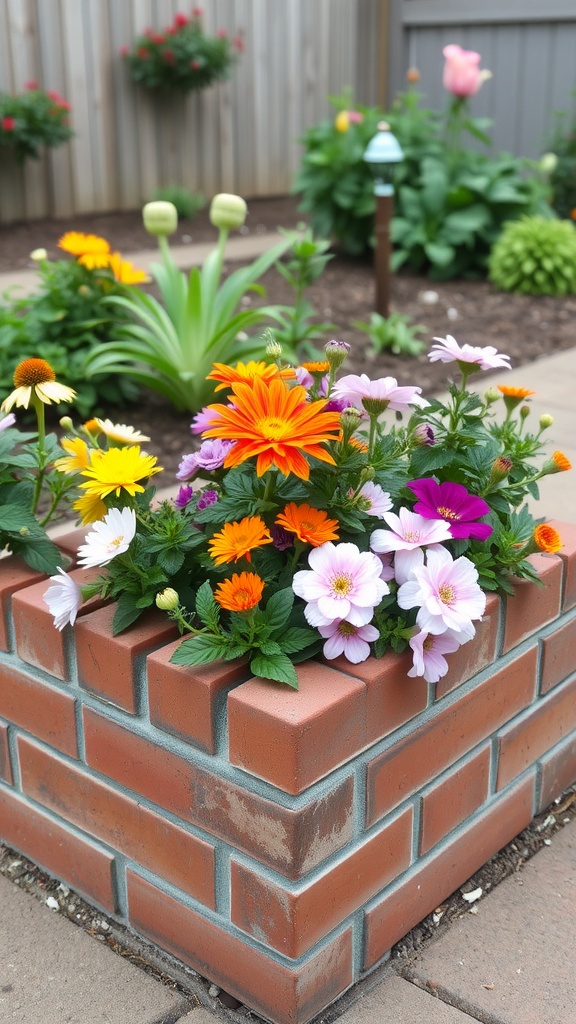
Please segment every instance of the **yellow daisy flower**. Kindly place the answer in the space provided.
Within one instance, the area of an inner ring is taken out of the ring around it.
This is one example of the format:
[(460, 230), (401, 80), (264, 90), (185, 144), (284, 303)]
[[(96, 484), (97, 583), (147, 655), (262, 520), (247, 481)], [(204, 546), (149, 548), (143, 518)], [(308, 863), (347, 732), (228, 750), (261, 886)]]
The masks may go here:
[(111, 258), (109, 252), (89, 252), (81, 254), (76, 261), (89, 269), (100, 269), (110, 267), (111, 263)]
[(90, 451), (85, 441), (80, 438), (63, 438), (61, 442), (61, 447), (69, 454), (54, 461), (54, 466), (59, 472), (66, 473), (71, 473), (85, 469), (89, 465), (90, 459)]
[(60, 239), (58, 243), (58, 247), (78, 257), (88, 253), (108, 253), (110, 250), (110, 244), (103, 238), (94, 234), (87, 234), (80, 232), (68, 231)]
[(143, 492), (144, 488), (138, 481), (145, 479), (161, 471), (162, 467), (156, 465), (157, 460), (155, 456), (142, 454), (139, 445), (122, 448), (112, 448), (107, 451), (93, 450), (90, 457), (90, 465), (82, 471), (82, 476), (89, 478), (86, 482), (80, 485), (88, 495), (96, 495), (102, 500), (113, 493), (118, 497), (123, 489), (133, 497), (137, 492)]
[(150, 437), (143, 434), (131, 426), (124, 424), (115, 424), (109, 419), (103, 420), (96, 417), (93, 422), (101, 432), (103, 432), (109, 440), (124, 444), (138, 444), (150, 441)]
[(103, 519), (108, 510), (105, 504), (97, 494), (91, 494), (89, 493), (82, 496), (73, 503), (73, 508), (79, 513), (83, 526)]
[(57, 382), (55, 372), (46, 360), (38, 358), (30, 358), (24, 360), (16, 367), (13, 378), (15, 389), (4, 401), (0, 407), (2, 411), (9, 412), (13, 406), (28, 408), (34, 395), (44, 404), (64, 402), (70, 402), (76, 397), (76, 392), (69, 387)]
[(116, 280), (121, 283), (126, 284), (137, 284), (146, 282), (150, 280), (149, 276), (146, 272), (135, 267), (131, 262), (123, 260), (119, 252), (112, 252), (107, 264), (111, 269)]

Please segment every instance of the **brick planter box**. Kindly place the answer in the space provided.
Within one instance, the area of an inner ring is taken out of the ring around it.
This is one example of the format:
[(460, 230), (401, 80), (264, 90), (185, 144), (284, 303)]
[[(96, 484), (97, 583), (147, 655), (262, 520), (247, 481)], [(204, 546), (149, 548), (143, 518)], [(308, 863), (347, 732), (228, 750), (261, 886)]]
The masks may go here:
[(390, 947), (519, 832), (576, 777), (576, 527), (557, 524), (565, 543), (561, 556), (534, 556), (544, 587), (521, 582), (513, 599), (503, 602), (491, 595), (475, 639), (451, 657), (450, 674), (434, 687), (406, 677), (408, 656), (391, 656), (361, 664), (309, 662), (300, 667), (300, 692), (246, 677), (246, 667), (237, 663), (186, 670), (168, 663), (178, 641), (168, 620), (152, 614), (120, 637), (110, 635), (111, 609), (93, 604), (82, 611), (74, 628), (58, 634), (41, 599), (47, 582), (10, 557), (0, 563), (0, 837), (82, 894), (86, 899), (222, 987), (274, 1024), (304, 1024), (382, 960)]

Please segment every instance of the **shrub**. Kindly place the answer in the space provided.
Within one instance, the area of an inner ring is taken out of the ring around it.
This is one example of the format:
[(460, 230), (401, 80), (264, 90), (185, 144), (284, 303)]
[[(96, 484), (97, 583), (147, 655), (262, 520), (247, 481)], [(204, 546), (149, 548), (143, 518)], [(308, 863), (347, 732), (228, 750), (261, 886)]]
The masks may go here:
[(28, 157), (38, 158), (41, 147), (56, 147), (74, 135), (69, 125), (70, 104), (54, 90), (44, 91), (34, 82), (28, 82), (24, 94), (13, 96), (6, 93), (0, 93), (0, 147), (13, 147), (17, 158), (21, 162)]
[[(556, 155), (556, 164), (550, 176), (553, 206), (559, 217), (566, 218), (573, 216), (576, 209), (576, 102), (570, 115), (565, 111), (557, 111), (554, 131), (548, 147)], [(576, 91), (572, 94), (576, 101)]]
[(563, 295), (576, 293), (576, 230), (569, 221), (553, 220), (537, 217), (526, 217), (508, 224), (493, 248), (489, 262), (489, 276), (492, 283), (501, 290), (535, 295)]
[(127, 60), (133, 80), (151, 89), (167, 92), (187, 92), (208, 87), (215, 81), (228, 77), (232, 67), (243, 47), (243, 40), (240, 33), (231, 40), (225, 30), (220, 30), (214, 38), (205, 35), (202, 25), (202, 10), (194, 8), (191, 19), (181, 13), (176, 14), (172, 23), (158, 33), (149, 28), (136, 39), (132, 47), (123, 47), (120, 54)]
[(176, 210), (177, 214), (180, 219), (194, 219), (201, 210), (205, 207), (206, 201), (205, 196), (200, 193), (194, 193), (182, 186), (166, 186), (156, 190), (154, 194), (154, 201), (163, 201), (172, 203)]

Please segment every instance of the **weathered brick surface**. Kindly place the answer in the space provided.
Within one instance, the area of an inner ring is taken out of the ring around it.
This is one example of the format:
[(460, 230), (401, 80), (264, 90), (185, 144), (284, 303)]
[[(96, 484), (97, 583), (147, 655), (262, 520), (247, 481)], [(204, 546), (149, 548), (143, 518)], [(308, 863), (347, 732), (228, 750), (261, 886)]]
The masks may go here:
[(75, 628), (79, 685), (105, 700), (131, 713), (137, 712), (137, 697), (133, 678), (136, 656), (172, 639), (176, 633), (176, 628), (167, 617), (154, 610), (144, 614), (138, 622), (119, 635), (112, 637), (112, 622), (116, 605), (107, 605), (88, 614), (78, 621)]
[(368, 909), (366, 915), (364, 969), (368, 969), (380, 960), (385, 952), (433, 910), (492, 856), (527, 826), (533, 814), (534, 775), (491, 804), (484, 814), (475, 819), (465, 831), (424, 861), (419, 871), (411, 874), (407, 880), (390, 889), (379, 902)]
[(90, 710), (84, 709), (87, 761), (94, 768), (184, 819), (221, 838), (289, 877), (297, 877), (310, 870), (348, 842), (352, 834), (352, 779), (347, 779), (298, 810), (291, 810), (200, 768), (136, 735)]
[(556, 555), (536, 554), (530, 556), (529, 560), (537, 571), (543, 586), (527, 580), (520, 580), (515, 583), (515, 592), (513, 598), (506, 598), (505, 623), (503, 650), (504, 654), (542, 626), (551, 621), (559, 614), (562, 600), (563, 570), (562, 560)]
[(246, 675), (246, 664), (240, 661), (228, 662), (218, 662), (194, 668), (170, 664), (170, 658), (183, 641), (179, 639), (148, 656), (146, 660), (150, 719), (155, 726), (209, 753), (215, 752), (215, 715), (217, 699), (222, 692)]
[(357, 665), (350, 664), (343, 656), (330, 662), (330, 665), (363, 681), (366, 687), (366, 744), (372, 744), (384, 736), (389, 734), (413, 718), (425, 708), (427, 703), (427, 688), (421, 682), (407, 678), (406, 674), (412, 664), (411, 651), (400, 654), (389, 653), (385, 658), (379, 659), (371, 658)]
[(265, 955), (261, 950), (249, 947), (235, 934), (230, 934), (160, 891), (143, 879), (129, 871), (127, 875), (127, 883), (130, 921), (136, 930), (151, 939), (265, 1017), (281, 1024), (304, 1024), (338, 997), (353, 982), (351, 929), (336, 937), (318, 953), (296, 969), (291, 969)]
[(559, 795), (576, 781), (576, 736), (574, 734), (540, 759), (542, 770), (540, 796), (538, 811), (541, 811), (548, 807)]
[(520, 721), (511, 723), (499, 733), (499, 750), (497, 788), (500, 790), (553, 746), (576, 729), (576, 675), (573, 679), (556, 688), (545, 698), (533, 707)]
[(542, 670), (540, 691), (544, 694), (561, 682), (574, 672), (576, 668), (576, 617), (562, 627), (544, 638), (542, 644)]
[(487, 594), (485, 614), (476, 625), (476, 635), (472, 640), (464, 644), (455, 652), (449, 655), (447, 659), (449, 667), (446, 675), (436, 684), (435, 691), (436, 699), (440, 698), (487, 667), (494, 661), (499, 630), (501, 603), (500, 599), (494, 594)]
[(0, 650), (5, 651), (9, 650), (8, 639), (8, 625), (11, 614), (11, 600), (13, 594), (43, 578), (41, 574), (34, 571), (21, 559), (13, 556), (0, 559)]
[(232, 864), (232, 919), (240, 928), (292, 958), (301, 956), (347, 917), (408, 867), (410, 863), (412, 822), (412, 808), (408, 808), (360, 847), (304, 888), (291, 892), (237, 862)]
[(8, 743), (8, 723), (0, 721), (0, 778), (11, 785), (13, 782), (13, 777), (10, 759), (10, 755)]
[(28, 796), (93, 836), (98, 838), (210, 907), (215, 907), (214, 880), (214, 847), (142, 806), (138, 802), (76, 767), (49, 753), (32, 741), (19, 737), (19, 754), (23, 790)]
[(558, 553), (564, 565), (563, 610), (568, 610), (576, 605), (576, 524), (551, 520), (550, 525), (557, 529), (564, 545)]
[(19, 670), (6, 664), (0, 664), (0, 714), (4, 719), (21, 727), (60, 751), (73, 757), (77, 756), (77, 747), (74, 699), (69, 694), (36, 680), (25, 672), (24, 667)]
[(459, 824), (475, 813), (487, 799), (489, 787), (490, 747), (489, 742), (468, 759), (459, 765), (451, 772), (426, 789), (422, 795), (420, 853), (424, 854), (435, 845)]
[(42, 812), (28, 804), (16, 794), (5, 789), (0, 789), (0, 836), (6, 843), (27, 856), (61, 879), (88, 899), (110, 912), (115, 912), (116, 908), (112, 889), (112, 874), (113, 856), (97, 844), (80, 838)]
[(425, 784), (429, 782), (529, 704), (535, 692), (537, 659), (537, 649), (535, 645), (447, 708), (439, 707), (438, 715), (419, 727), (403, 740), (369, 762), (367, 772), (367, 824), (372, 824)]
[(266, 680), (254, 679), (243, 684), (230, 693), (228, 700), (229, 738), (229, 756), (231, 763), (265, 779), (288, 793), (297, 794), (350, 758), (366, 745), (366, 689), (362, 682), (313, 661), (297, 666), (299, 689), (295, 691)]

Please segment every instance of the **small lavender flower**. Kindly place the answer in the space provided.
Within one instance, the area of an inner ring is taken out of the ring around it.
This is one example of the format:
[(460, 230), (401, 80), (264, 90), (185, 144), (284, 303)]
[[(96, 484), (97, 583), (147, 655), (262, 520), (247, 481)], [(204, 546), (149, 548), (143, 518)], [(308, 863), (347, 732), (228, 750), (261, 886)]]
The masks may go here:
[(205, 508), (218, 501), (218, 493), (213, 490), (207, 490), (202, 493), (198, 500), (197, 505), (197, 510), (201, 510)]
[(0, 432), (1, 432), (15, 424), (16, 418), (13, 413), (9, 413), (1, 418), (0, 419)]
[(190, 501), (192, 497), (193, 491), (192, 487), (190, 485), (180, 486), (177, 497), (174, 499), (174, 503), (177, 508), (184, 508)]

